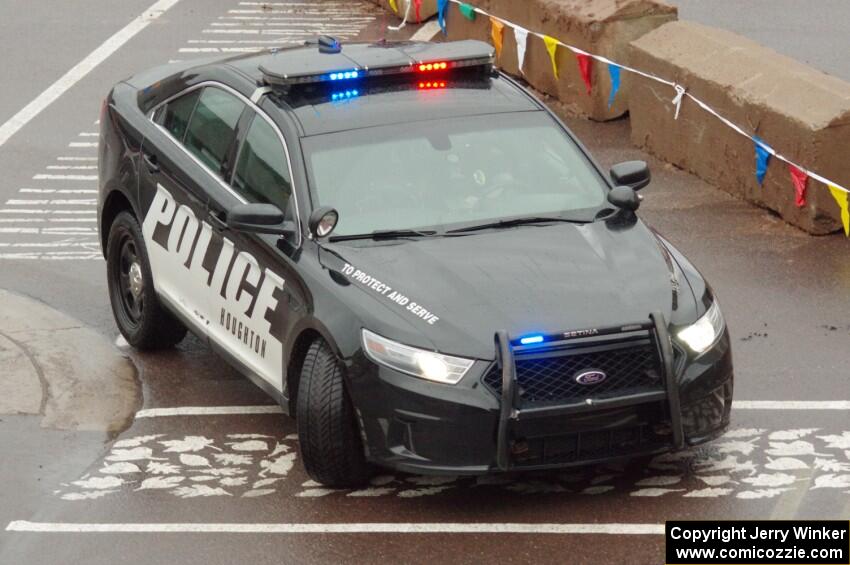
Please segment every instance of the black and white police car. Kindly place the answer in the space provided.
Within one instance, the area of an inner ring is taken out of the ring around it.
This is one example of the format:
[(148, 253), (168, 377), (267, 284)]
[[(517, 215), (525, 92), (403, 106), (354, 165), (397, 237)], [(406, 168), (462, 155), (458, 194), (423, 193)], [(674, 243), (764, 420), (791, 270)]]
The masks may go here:
[(107, 264), (109, 295), (118, 327), (129, 343), (140, 350), (174, 346), (189, 329), (276, 399), (296, 419), (303, 463), (312, 479), (335, 487), (364, 482), (375, 464), (409, 472), (467, 474), (551, 468), (660, 453), (707, 441), (728, 427), (733, 385), (730, 340), (719, 306), (704, 278), (674, 247), (637, 218), (638, 191), (651, 179), (645, 162), (622, 162), (605, 174), (558, 118), (515, 81), (494, 69), (493, 48), (483, 42), (341, 44), (325, 36), (307, 45), (212, 61), (180, 62), (143, 72), (116, 85), (103, 105), (99, 154), (99, 228)]

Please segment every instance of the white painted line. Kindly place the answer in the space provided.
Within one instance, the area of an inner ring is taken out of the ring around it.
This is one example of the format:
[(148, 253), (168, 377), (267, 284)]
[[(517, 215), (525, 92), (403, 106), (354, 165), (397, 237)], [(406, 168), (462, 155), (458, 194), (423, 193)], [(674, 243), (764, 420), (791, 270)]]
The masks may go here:
[(48, 170), (95, 170), (98, 168), (97, 165), (49, 165), (45, 168)]
[(32, 206), (39, 205), (85, 205), (92, 206), (96, 205), (96, 199), (69, 199), (51, 200), (29, 199), (11, 199), (6, 202), (7, 205), (28, 205)]
[(0, 227), (0, 234), (33, 234), (56, 235), (73, 235), (77, 236), (82, 235), (96, 235), (96, 230), (92, 228), (56, 227), (57, 228), (4, 228)]
[[(192, 406), (143, 409), (136, 413), (136, 418), (145, 418), (175, 416), (249, 415), (254, 414), (282, 414), (280, 407), (275, 405), (260, 405), (258, 406)], [(735, 401), (732, 408), (746, 410), (780, 410), (784, 409), (797, 410), (850, 410), (850, 401)]]
[(97, 157), (90, 157), (68, 156), (61, 156), (56, 159), (59, 161), (82, 161), (95, 162), (98, 160)]
[(204, 39), (205, 40), (198, 39), (188, 40), (187, 44), (201, 44), (224, 45), (244, 44), (263, 45), (275, 45), (288, 44), (292, 41), (288, 39), (270, 39), (258, 40), (223, 40), (225, 39), (214, 40)]
[(741, 410), (850, 410), (850, 401), (845, 400), (823, 401), (753, 401), (740, 400), (742, 401), (733, 401), (733, 408)]
[(12, 223), (16, 224), (23, 223), (33, 223), (64, 222), (62, 223), (71, 222), (96, 222), (96, 218), (0, 218), (0, 223)]
[(48, 215), (57, 214), (61, 215), (68, 214), (85, 214), (96, 213), (96, 210), (56, 210), (34, 209), (0, 209), (0, 214), (27, 214)]
[(36, 234), (40, 233), (40, 228), (0, 228), (0, 234)]
[(422, 26), (410, 37), (411, 41), (431, 41), (437, 34), (441, 32), (441, 29), (437, 21), (429, 21)]
[(95, 142), (71, 142), (68, 146), (72, 148), (95, 148), (99, 145)]
[(83, 181), (98, 180), (98, 175), (63, 174), (37, 174), (33, 176), (33, 180), (60, 180)]
[(145, 418), (171, 416), (196, 416), (219, 415), (239, 415), (262, 414), (282, 414), (281, 408), (276, 405), (260, 405), (258, 406), (217, 406), (205, 407), (201, 406), (189, 407), (158, 408), (144, 409), (137, 412), (135, 418)]
[(113, 53), (180, 0), (157, 0), (153, 5), (108, 39), (8, 120), (0, 128), (0, 147), (12, 136)]
[(99, 133), (97, 132), (82, 132), (77, 135), (80, 137), (99, 137)]
[(665, 524), (639, 523), (471, 523), (137, 523), (69, 523), (35, 522), (19, 520), (9, 523), (5, 531), (20, 532), (65, 533), (237, 533), (260, 534), (327, 534), (331, 533), (354, 534), (398, 533), (403, 534), (588, 534), (601, 535), (664, 535)]
[(38, 252), (16, 253), (0, 253), (0, 259), (29, 260), (95, 260), (102, 259), (101, 253), (89, 252), (55, 251), (57, 252)]
[(97, 194), (97, 189), (53, 189), (31, 188), (21, 188), (18, 192), (25, 193), (50, 194)]
[[(67, 241), (56, 241), (54, 242), (28, 243), (29, 242), (4, 243), (0, 242), (0, 248), (72, 248), (77, 247), (90, 249), (93, 245), (97, 245), (96, 241), (77, 242)], [(89, 251), (93, 251), (91, 248)]]

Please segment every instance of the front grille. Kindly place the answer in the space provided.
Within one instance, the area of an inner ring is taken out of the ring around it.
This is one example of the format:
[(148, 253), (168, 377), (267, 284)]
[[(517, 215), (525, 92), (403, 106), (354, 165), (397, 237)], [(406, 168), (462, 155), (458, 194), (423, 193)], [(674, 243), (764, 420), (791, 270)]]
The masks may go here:
[[(587, 398), (597, 399), (612, 396), (661, 389), (662, 385), (660, 361), (657, 350), (650, 340), (641, 340), (640, 344), (614, 344), (599, 351), (600, 347), (538, 353), (531, 355), (515, 354), (516, 372), (519, 398), (526, 404), (570, 403), (583, 401)], [(500, 367), (496, 363), (485, 376), (483, 382), (499, 396), (502, 388), (502, 376)], [(607, 378), (600, 383), (589, 385), (579, 384), (574, 377), (589, 370), (603, 371)]]
[(513, 449), (519, 452), (513, 457), (516, 467), (577, 463), (650, 452), (663, 448), (669, 443), (669, 435), (656, 425), (645, 423), (616, 429), (587, 431), (563, 435), (529, 439), (514, 444)]

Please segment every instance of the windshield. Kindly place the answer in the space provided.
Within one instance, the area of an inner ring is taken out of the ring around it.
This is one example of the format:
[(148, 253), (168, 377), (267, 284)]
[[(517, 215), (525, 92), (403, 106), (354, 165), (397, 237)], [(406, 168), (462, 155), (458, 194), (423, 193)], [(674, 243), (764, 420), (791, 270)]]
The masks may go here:
[(523, 112), (379, 127), (316, 136), (304, 140), (314, 206), (333, 206), (339, 213), (339, 222), (333, 235), (367, 234), (379, 230), (420, 230), (428, 228), (443, 231), (458, 227), (516, 217), (549, 215), (589, 222), (604, 205), (607, 189), (603, 180), (577, 146), (554, 120), (544, 112)]

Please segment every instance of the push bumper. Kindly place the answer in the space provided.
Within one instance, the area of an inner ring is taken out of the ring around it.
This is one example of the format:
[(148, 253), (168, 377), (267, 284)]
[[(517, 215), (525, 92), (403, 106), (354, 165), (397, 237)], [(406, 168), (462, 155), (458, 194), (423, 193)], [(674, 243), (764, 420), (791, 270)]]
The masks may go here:
[(668, 452), (707, 441), (721, 434), (728, 426), (732, 395), (733, 372), (729, 338), (726, 332), (710, 351), (694, 360), (670, 341), (665, 321), (656, 313), (640, 327), (657, 347), (662, 374), (659, 386), (651, 390), (633, 390), (623, 394), (584, 398), (578, 402), (530, 404), (521, 398), (516, 371), (516, 358), (521, 351), (505, 332), (496, 333), (497, 365), (501, 373), (501, 390), (497, 392), (484, 384), (483, 377), (491, 368), (488, 363), (477, 363), (462, 382), (455, 386), (435, 384), (387, 369), (363, 358), (352, 365), (350, 389), (359, 417), (368, 459), (376, 464), (411, 473), (472, 475), (497, 472), (565, 467)]

